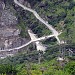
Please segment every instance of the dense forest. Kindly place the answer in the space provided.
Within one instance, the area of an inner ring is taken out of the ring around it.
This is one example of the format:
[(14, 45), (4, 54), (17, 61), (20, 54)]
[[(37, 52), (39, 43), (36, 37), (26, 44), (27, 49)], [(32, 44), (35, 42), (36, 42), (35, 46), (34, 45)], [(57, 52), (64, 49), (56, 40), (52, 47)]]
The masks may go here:
[[(62, 42), (63, 39), (66, 43), (67, 44), (57, 45), (57, 42), (55, 38), (51, 38), (44, 41), (42, 43), (47, 45), (48, 47), (44, 54), (40, 51), (41, 52), (36, 51), (36, 49), (32, 46), (34, 45), (29, 45), (29, 50), (25, 50), (22, 52), (17, 53), (14, 57), (8, 57), (4, 59), (0, 59), (0, 75), (75, 75), (75, 0), (25, 0), (24, 3), (24, 5), (29, 6), (33, 9), (37, 11), (40, 16), (45, 20), (49, 22), (57, 31), (61, 31), (63, 32), (59, 37)], [(35, 16), (31, 13), (22, 9), (22, 8), (16, 5), (15, 4), (13, 0), (4, 0), (6, 6), (10, 8), (13, 13), (14, 11), (14, 13), (18, 19), (18, 23), (17, 26), (21, 29), (21, 33), (20, 35), (21, 37), (30, 39), (28, 34), (27, 31), (29, 29), (31, 29), (34, 33), (38, 35), (38, 37), (39, 37), (51, 34), (47, 27), (37, 20)], [(58, 56), (62, 57), (63, 55), (64, 60), (62, 61), (58, 61), (57, 58)], [(73, 52), (73, 53), (68, 51), (71, 49)], [(28, 3), (30, 5), (27, 5)], [(40, 56), (39, 54), (40, 52)], [(26, 3), (27, 1), (27, 4)]]

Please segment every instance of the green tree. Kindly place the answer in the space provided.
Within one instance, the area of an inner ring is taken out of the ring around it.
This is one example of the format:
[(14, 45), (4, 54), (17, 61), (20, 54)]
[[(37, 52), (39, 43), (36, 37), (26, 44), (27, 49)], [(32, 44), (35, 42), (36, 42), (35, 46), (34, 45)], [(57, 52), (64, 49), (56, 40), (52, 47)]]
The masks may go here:
[(75, 62), (74, 61), (69, 63), (65, 66), (64, 71), (65, 69), (65, 71), (70, 73), (71, 75), (75, 75)]

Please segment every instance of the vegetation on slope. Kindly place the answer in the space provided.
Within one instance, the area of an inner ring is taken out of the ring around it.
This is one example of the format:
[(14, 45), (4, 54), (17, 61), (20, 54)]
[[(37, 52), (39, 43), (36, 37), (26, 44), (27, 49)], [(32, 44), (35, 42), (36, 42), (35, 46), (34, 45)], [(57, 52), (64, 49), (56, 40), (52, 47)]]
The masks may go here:
[(66, 64), (67, 63), (63, 62), (60, 62), (63, 63), (66, 65), (62, 66), (60, 64), (61, 63), (59, 62), (55, 59), (53, 59), (49, 61), (45, 61), (40, 64), (33, 63), (29, 62), (26, 63), (16, 64), (16, 66), (11, 64), (6, 64), (8, 65), (4, 64), (0, 64), (0, 74), (3, 75), (74, 75), (75, 73), (75, 61), (70, 60), (72, 61), (68, 61), (70, 62)]
[[(66, 51), (67, 49), (71, 49), (75, 50), (75, 44), (74, 46), (75, 40), (75, 30), (74, 32), (75, 26), (75, 1), (73, 0), (35, 0), (37, 1), (33, 0), (34, 1), (30, 0), (26, 0), (31, 4), (31, 8), (35, 9), (39, 14), (42, 18), (46, 20), (51, 24), (59, 31), (63, 30), (62, 31), (64, 32), (60, 35), (60, 39), (63, 40), (65, 40), (66, 41), (68, 45), (65, 45), (65, 44), (59, 47), (58, 45), (55, 45), (54, 44), (56, 40), (54, 38), (48, 39), (49, 40), (42, 42), (49, 45), (49, 47), (45, 53), (44, 55), (41, 51), (41, 64), (38, 64), (38, 52), (36, 50), (34, 51), (29, 52), (24, 54), (23, 52), (23, 54), (19, 54), (14, 57), (7, 57), (6, 59), (0, 60), (0, 74), (7, 75), (44, 75), (42, 74), (47, 75), (75, 75), (75, 56), (74, 58), (70, 57), (70, 59), (73, 59), (67, 63), (65, 62), (63, 62), (64, 64), (63, 68), (56, 59), (57, 56), (60, 55), (59, 52), (60, 49), (65, 51), (65, 54), (66, 55), (63, 55), (67, 57), (69, 53), (67, 52)], [(38, 21), (34, 16), (32, 13), (26, 11), (19, 7), (16, 7), (13, 1), (9, 0), (5, 0), (6, 4), (10, 4), (14, 9), (15, 11), (16, 9), (16, 14), (15, 14), (18, 18), (18, 27), (22, 29), (20, 36), (21, 34), (21, 36), (26, 38), (26, 37), (28, 38), (29, 34), (28, 36), (27, 31), (29, 28), (33, 30), (34, 33), (38, 34), (38, 36), (47, 35), (51, 33), (44, 25), (39, 22)], [(51, 47), (51, 44), (54, 45), (54, 46)], [(54, 41), (51, 43), (50, 42), (50, 41)], [(34, 2), (34, 6), (33, 4)]]
[[(47, 21), (51, 24), (53, 25), (53, 27), (59, 31), (63, 30), (62, 31), (63, 33), (61, 34), (60, 39), (62, 40), (66, 40), (66, 43), (69, 39), (71, 42), (71, 43), (75, 43), (75, 39), (74, 39), (75, 37), (74, 32), (75, 34), (74, 28), (75, 30), (75, 20), (74, 22), (75, 16), (75, 1), (73, 0), (63, 0), (65, 1), (61, 0), (57, 1), (59, 0), (38, 0), (34, 1), (36, 0), (30, 1), (32, 0), (28, 0), (26, 1), (30, 3), (32, 9), (35, 9), (42, 18)], [(37, 20), (33, 14), (27, 11), (26, 11), (19, 7), (16, 7), (13, 1), (8, 0), (4, 2), (6, 2), (6, 4), (10, 4), (16, 11), (16, 15), (18, 18), (18, 26), (22, 29), (21, 34), (22, 37), (28, 37), (29, 35), (27, 33), (28, 28), (29, 28), (35, 33), (39, 35), (37, 36), (40, 36), (47, 35), (51, 33), (45, 26), (46, 25), (44, 25)], [(68, 36), (68, 40), (67, 38)]]

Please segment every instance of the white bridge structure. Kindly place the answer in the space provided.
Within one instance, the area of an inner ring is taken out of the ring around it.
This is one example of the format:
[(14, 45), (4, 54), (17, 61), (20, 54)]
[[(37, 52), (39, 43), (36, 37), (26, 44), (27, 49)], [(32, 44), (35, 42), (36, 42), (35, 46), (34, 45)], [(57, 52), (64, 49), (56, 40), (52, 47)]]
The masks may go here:
[[(0, 55), (1, 58), (5, 58), (6, 56), (10, 56), (8, 55), (12, 56), (14, 53), (15, 52), (19, 50), (24, 47), (25, 47), (34, 42), (35, 42), (37, 50), (39, 51), (40, 50), (44, 52), (46, 49), (46, 47), (42, 45), (43, 44), (39, 41), (45, 40), (49, 38), (54, 37), (57, 39), (59, 45), (60, 43), (61, 45), (61, 42), (58, 36), (63, 32), (60, 32), (59, 34), (59, 32), (54, 29), (56, 28), (53, 28), (51, 24), (50, 24), (46, 21), (45, 21), (40, 17), (36, 11), (21, 4), (16, 0), (14, 0), (14, 3), (18, 5), (23, 8), (23, 9), (28, 11), (34, 14), (34, 16), (48, 28), (52, 33), (51, 35), (44, 36), (39, 38), (30, 30), (28, 30), (29, 36), (30, 34), (31, 40), (29, 42), (21, 46), (14, 48), (10, 49), (0, 50), (0, 54), (4, 54), (2, 55), (6, 54), (5, 57), (2, 57)], [(12, 53), (13, 51), (13, 54)]]
[[(46, 47), (39, 41), (37, 41), (35, 42), (36, 46), (38, 52), (39, 50), (44, 52), (46, 49)], [(30, 36), (32, 41), (36, 40), (37, 39), (39, 38), (35, 35), (37, 34), (35, 34), (30, 30), (28, 30), (28, 32)]]

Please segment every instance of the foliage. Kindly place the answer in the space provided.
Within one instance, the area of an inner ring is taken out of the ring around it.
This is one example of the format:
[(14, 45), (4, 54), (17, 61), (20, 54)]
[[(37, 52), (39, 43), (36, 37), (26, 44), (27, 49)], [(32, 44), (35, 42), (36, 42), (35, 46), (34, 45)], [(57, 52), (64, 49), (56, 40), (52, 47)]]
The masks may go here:
[(66, 72), (68, 71), (71, 75), (75, 75), (75, 62), (74, 61), (69, 63), (64, 67), (66, 68), (64, 68)]
[(4, 64), (0, 64), (0, 74), (3, 74), (10, 75), (8, 74), (12, 75), (16, 75), (17, 71), (13, 65), (9, 65), (8, 63), (8, 65)]
[[(19, 54), (14, 57), (7, 57), (7, 58), (0, 61), (0, 73), (5, 75), (44, 75), (42, 74), (47, 75), (75, 75), (75, 61), (73, 62), (68, 63), (68, 64), (64, 66), (66, 67), (60, 68), (61, 67), (57, 65), (60, 63), (57, 62), (55, 58), (58, 54), (58, 52), (60, 48), (57, 44), (57, 46), (50, 47), (48, 49), (43, 56), (42, 60), (45, 60), (40, 64), (36, 63), (38, 62), (38, 52), (34, 51), (33, 53), (33, 51), (29, 53), (21, 54)], [(35, 0), (37, 1), (33, 0), (26, 0), (31, 4), (31, 8), (35, 9), (42, 18), (47, 21), (51, 24), (52, 24), (54, 28), (55, 28), (59, 31), (63, 30), (62, 31), (63, 33), (59, 36), (61, 40), (65, 40), (67, 43), (68, 45), (64, 48), (68, 49), (70, 48), (75, 49), (75, 44), (74, 46), (75, 40), (75, 0)], [(19, 7), (15, 6), (14, 2), (12, 1), (14, 0), (4, 0), (5, 3), (10, 6), (16, 11), (16, 12), (15, 16), (16, 15), (18, 19), (18, 26), (21, 30), (21, 32), (20, 36), (26, 38), (30, 37), (29, 36), (27, 32), (27, 31), (29, 28), (36, 34), (40, 37), (41, 36), (47, 35), (51, 34), (51, 31), (47, 30), (49, 29), (47, 28), (35, 18), (33, 14), (27, 11), (26, 11)], [(51, 39), (47, 39), (49, 40), (42, 42), (46, 44), (47, 43), (51, 46), (50, 40), (51, 41), (53, 45), (56, 41), (56, 39), (52, 39), (52, 42)], [(60, 24), (63, 20), (64, 24), (62, 25)], [(15, 67), (13, 66), (16, 65)]]

